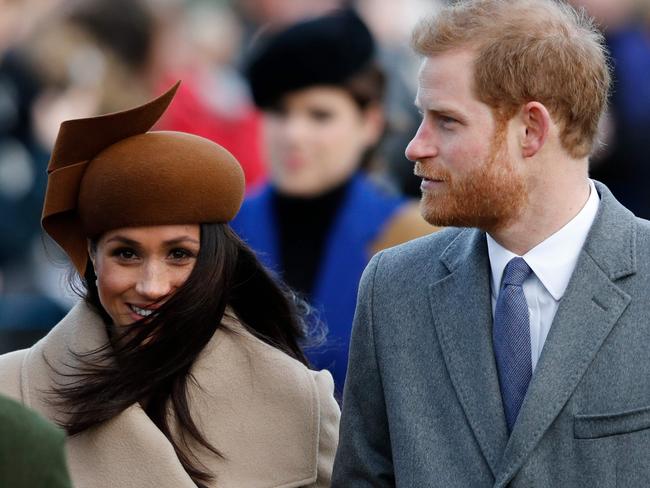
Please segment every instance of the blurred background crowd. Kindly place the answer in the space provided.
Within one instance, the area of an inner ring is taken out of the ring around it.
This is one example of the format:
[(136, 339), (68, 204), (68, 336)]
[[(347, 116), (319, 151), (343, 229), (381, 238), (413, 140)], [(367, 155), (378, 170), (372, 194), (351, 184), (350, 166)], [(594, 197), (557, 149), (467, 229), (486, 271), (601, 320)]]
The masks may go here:
[[(260, 33), (269, 32), (342, 6), (353, 6), (368, 25), (376, 40), (378, 58), (387, 76), (387, 91), (384, 103), (387, 124), (378, 150), (374, 152), (372, 172), (394, 190), (417, 198), (419, 183), (412, 175), (412, 165), (403, 158), (406, 144), (417, 128), (419, 115), (413, 105), (419, 60), (409, 51), (409, 35), (416, 21), (446, 0), (213, 0), (0, 0), (0, 352), (27, 346), (61, 318), (76, 298), (67, 287), (68, 266), (62, 253), (40, 231), (40, 214), (47, 179), (46, 167), (60, 122), (67, 119), (84, 117), (120, 110), (145, 102), (182, 79), (176, 99), (157, 128), (190, 132), (214, 140), (231, 151), (243, 166), (250, 192), (268, 180), (263, 114), (255, 107), (241, 65)], [(622, 203), (641, 217), (650, 218), (650, 194), (645, 187), (650, 181), (650, 0), (570, 0), (593, 15), (606, 36), (615, 81), (607, 116), (602, 120), (601, 147), (592, 159), (592, 176), (608, 185)]]

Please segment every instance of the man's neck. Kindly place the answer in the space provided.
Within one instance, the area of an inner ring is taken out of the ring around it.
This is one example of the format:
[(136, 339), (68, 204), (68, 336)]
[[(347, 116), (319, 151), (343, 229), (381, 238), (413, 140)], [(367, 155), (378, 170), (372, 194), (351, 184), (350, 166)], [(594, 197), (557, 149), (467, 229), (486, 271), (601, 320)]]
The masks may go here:
[(590, 192), (589, 180), (585, 171), (572, 177), (552, 178), (547, 177), (530, 185), (532, 189), (528, 192), (528, 202), (519, 217), (510, 224), (502, 228), (488, 231), (495, 240), (504, 247), (514, 253), (521, 256), (545, 240), (563, 227), (577, 215), (588, 200)]

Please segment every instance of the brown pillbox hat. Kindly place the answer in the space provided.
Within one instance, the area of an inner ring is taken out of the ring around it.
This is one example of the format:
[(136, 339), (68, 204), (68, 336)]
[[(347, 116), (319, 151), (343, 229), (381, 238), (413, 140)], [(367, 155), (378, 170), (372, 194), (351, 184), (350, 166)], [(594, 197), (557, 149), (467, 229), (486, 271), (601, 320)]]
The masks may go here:
[(244, 194), (244, 176), (240, 165), (229, 152), (217, 144), (202, 137), (180, 132), (148, 132), (168, 107), (178, 87), (178, 83), (159, 98), (133, 109), (97, 117), (65, 121), (61, 125), (48, 168), (48, 182), (42, 217), (42, 228), (66, 251), (79, 274), (84, 275), (88, 258), (87, 239), (97, 237), (106, 231), (123, 227), (138, 226), (224, 222), (232, 220), (240, 208)]

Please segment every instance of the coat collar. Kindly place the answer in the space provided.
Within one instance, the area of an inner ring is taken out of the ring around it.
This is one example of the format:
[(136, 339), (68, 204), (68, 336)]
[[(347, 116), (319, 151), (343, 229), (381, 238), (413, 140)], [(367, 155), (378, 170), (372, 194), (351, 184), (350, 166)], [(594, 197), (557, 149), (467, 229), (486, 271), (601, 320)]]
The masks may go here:
[(51, 389), (58, 385), (67, 385), (75, 380), (71, 376), (80, 365), (78, 360), (73, 353), (82, 353), (91, 351), (100, 347), (108, 341), (108, 336), (105, 328), (99, 316), (84, 303), (80, 302), (50, 331), (48, 335), (27, 351), (21, 372), (21, 390), (23, 402), (30, 407), (39, 411), (47, 417), (59, 423), (65, 420), (58, 410), (49, 400)]
[[(253, 337), (238, 321), (224, 317), (225, 328), (219, 329), (197, 359), (192, 369), (194, 380), (188, 388), (192, 416), (203, 433), (226, 458), (220, 459), (189, 442), (201, 463), (217, 476), (217, 486), (257, 486), (261, 480), (274, 487), (302, 486), (316, 481), (319, 429), (319, 402), (313, 379), (306, 369), (284, 354)], [(138, 404), (134, 404), (113, 419), (69, 439), (68, 457), (71, 474), (76, 485), (103, 488), (119, 486), (194, 488), (194, 484), (183, 468), (171, 444)], [(26, 353), (21, 372), (21, 388), (24, 403), (53, 420), (61, 421), (61, 415), (50, 401), (48, 393), (56, 384), (69, 384), (78, 361), (71, 352), (84, 353), (101, 347), (108, 339), (104, 324), (98, 315), (84, 303), (79, 303), (49, 334)], [(276, 438), (282, 449), (269, 449)], [(304, 394), (295, 395), (298, 386)]]
[(444, 358), (460, 402), (485, 458), (495, 477), (497, 487), (505, 487), (516, 474), (560, 412), (575, 389), (591, 361), (632, 298), (616, 285), (616, 281), (636, 272), (636, 224), (634, 216), (618, 203), (606, 187), (596, 182), (601, 201), (598, 213), (579, 257), (577, 265), (556, 315), (518, 419), (510, 438), (507, 434), (491, 338), (492, 321), (490, 300), (489, 267), (485, 234), (475, 229), (463, 229), (439, 257), (450, 273), (430, 285), (430, 303)]

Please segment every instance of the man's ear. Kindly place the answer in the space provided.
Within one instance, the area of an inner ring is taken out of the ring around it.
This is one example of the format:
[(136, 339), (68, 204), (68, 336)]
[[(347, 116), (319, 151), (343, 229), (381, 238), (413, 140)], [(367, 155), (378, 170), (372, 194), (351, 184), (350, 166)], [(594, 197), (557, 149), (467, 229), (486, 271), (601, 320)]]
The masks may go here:
[(534, 157), (544, 145), (547, 139), (552, 121), (549, 112), (543, 104), (532, 101), (523, 106), (520, 114), (524, 132), (522, 134), (521, 141), (522, 155), (525, 157)]

